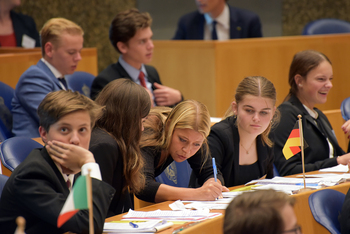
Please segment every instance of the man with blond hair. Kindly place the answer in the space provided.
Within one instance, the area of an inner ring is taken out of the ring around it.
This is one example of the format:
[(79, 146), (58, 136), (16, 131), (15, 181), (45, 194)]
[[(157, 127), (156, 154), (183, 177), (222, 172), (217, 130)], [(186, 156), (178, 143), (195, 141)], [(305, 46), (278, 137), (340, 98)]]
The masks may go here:
[(41, 39), (42, 57), (37, 64), (32, 66), (22, 74), (16, 86), (14, 97), (12, 101), (13, 127), (13, 134), (16, 136), (39, 137), (39, 118), (36, 112), (40, 103), (49, 92), (60, 90), (67, 90), (69, 88), (63, 76), (74, 72), (81, 58), (80, 52), (83, 47), (83, 32), (82, 28), (73, 22), (63, 18), (53, 18), (46, 22), (40, 33)]

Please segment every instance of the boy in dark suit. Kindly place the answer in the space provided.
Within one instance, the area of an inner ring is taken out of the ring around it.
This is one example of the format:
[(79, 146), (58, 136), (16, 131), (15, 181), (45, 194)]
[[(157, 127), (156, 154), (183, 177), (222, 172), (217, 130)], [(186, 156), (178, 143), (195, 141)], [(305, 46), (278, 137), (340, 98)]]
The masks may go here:
[(40, 119), (39, 131), (42, 139), (45, 144), (43, 148), (34, 149), (28, 156), (13, 172), (4, 187), (0, 201), (0, 233), (4, 234), (9, 233), (13, 234), (16, 228), (15, 220), (19, 215), (26, 219), (26, 233), (64, 233), (69, 231), (75, 233), (89, 233), (89, 215), (87, 210), (81, 210), (64, 224), (61, 228), (57, 228), (57, 220), (61, 210), (70, 192), (74, 175), (80, 171), (84, 176), (91, 169), (93, 192), (94, 233), (102, 233), (104, 223), (109, 205), (115, 191), (111, 186), (101, 180), (101, 173), (92, 153), (88, 151), (92, 128), (96, 120), (100, 116), (102, 107), (83, 95), (76, 92), (62, 90), (49, 93), (39, 105), (38, 112)]
[(141, 13), (136, 9), (131, 9), (126, 11), (118, 13), (111, 23), (109, 37), (112, 44), (119, 53), (121, 54), (117, 63), (110, 65), (97, 76), (93, 82), (91, 89), (91, 98), (95, 99), (98, 94), (103, 88), (105, 85), (115, 79), (122, 78), (126, 78), (130, 79), (146, 88), (149, 93), (154, 104), (158, 106), (174, 106), (182, 100), (181, 94), (178, 90), (162, 85), (157, 71), (154, 67), (145, 64), (149, 63), (152, 58), (154, 46), (152, 40), (152, 34), (151, 25), (152, 19), (148, 13)]
[(196, 0), (198, 10), (187, 14), (181, 17), (179, 21), (177, 30), (173, 39), (180, 40), (223, 40), (241, 38), (247, 38), (262, 37), (261, 23), (258, 15), (248, 10), (233, 7), (227, 4), (227, 0)]

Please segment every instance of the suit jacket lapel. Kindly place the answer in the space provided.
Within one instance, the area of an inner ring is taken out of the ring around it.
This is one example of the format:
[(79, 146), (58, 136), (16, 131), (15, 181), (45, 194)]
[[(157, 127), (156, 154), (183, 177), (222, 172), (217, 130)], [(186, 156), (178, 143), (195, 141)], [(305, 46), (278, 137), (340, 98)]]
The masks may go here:
[(242, 26), (238, 20), (237, 13), (235, 9), (233, 7), (229, 6), (230, 22), (230, 38), (241, 38), (240, 33), (241, 35)]
[[(48, 76), (59, 88), (60, 89), (62, 90), (62, 87), (59, 81), (52, 72), (46, 64), (40, 59), (37, 64), (37, 66), (43, 70)], [(68, 81), (67, 83), (68, 89), (70, 89), (69, 84), (68, 86)]]
[(130, 76), (118, 61), (116, 64), (116, 68), (117, 70), (120, 74), (122, 78), (127, 78), (132, 80), (132, 78)]

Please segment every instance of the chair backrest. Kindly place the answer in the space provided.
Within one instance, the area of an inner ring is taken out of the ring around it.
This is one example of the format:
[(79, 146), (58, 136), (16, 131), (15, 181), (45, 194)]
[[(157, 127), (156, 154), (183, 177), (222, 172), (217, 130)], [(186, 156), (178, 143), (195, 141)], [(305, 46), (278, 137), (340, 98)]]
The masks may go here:
[(12, 131), (12, 119), (11, 108), (12, 110), (11, 102), (14, 95), (14, 89), (8, 85), (2, 82), (0, 82), (0, 141), (3, 141), (13, 136)]
[(0, 174), (0, 199), (1, 197), (1, 196), (3, 189), (4, 186), (9, 177), (8, 177), (5, 175)]
[(273, 165), (273, 175), (274, 177), (279, 176), (280, 176), (280, 175), (274, 163)]
[(323, 189), (312, 193), (309, 197), (309, 204), (311, 212), (315, 220), (327, 229), (330, 233), (335, 234), (340, 234), (340, 224), (338, 220), (338, 217), (341, 211), (345, 198), (345, 194), (335, 190), (329, 189)]
[(344, 99), (341, 104), (341, 107), (340, 108), (343, 119), (346, 121), (350, 119), (350, 97), (349, 97), (345, 99)]
[(192, 169), (186, 159), (185, 161), (184, 161), (180, 163), (173, 161), (156, 179), (158, 182), (172, 186), (179, 187), (188, 187)]
[(69, 86), (73, 91), (77, 91), (86, 96), (90, 97), (90, 92), (92, 83), (95, 77), (95, 76), (87, 72), (79, 71), (77, 71), (73, 73), (73, 74), (65, 76), (67, 82)]
[(350, 33), (350, 22), (344, 21), (345, 20), (333, 19), (320, 19), (308, 23), (304, 28), (302, 34), (303, 35), (307, 35), (326, 34), (347, 33)]
[(43, 146), (41, 144), (30, 138), (22, 137), (13, 137), (4, 141), (0, 146), (0, 158), (2, 163), (4, 167), (12, 171), (26, 158), (33, 149), (38, 148), (42, 148)]

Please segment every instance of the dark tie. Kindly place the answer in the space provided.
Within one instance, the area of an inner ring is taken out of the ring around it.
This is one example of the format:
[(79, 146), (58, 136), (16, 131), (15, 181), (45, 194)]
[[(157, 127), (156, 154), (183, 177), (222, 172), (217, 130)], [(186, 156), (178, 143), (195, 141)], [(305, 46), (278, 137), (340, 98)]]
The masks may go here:
[(218, 40), (217, 31), (216, 30), (216, 26), (217, 22), (214, 20), (212, 23), (212, 40)]
[(68, 188), (70, 189), (71, 187), (71, 182), (69, 178), (68, 178), (66, 182)]
[(138, 76), (141, 86), (142, 86), (146, 88), (147, 88), (144, 76), (145, 76), (143, 72), (141, 70), (139, 76), (139, 78)]
[(64, 77), (60, 78), (57, 79), (62, 83), (66, 90), (68, 90), (67, 83)]

